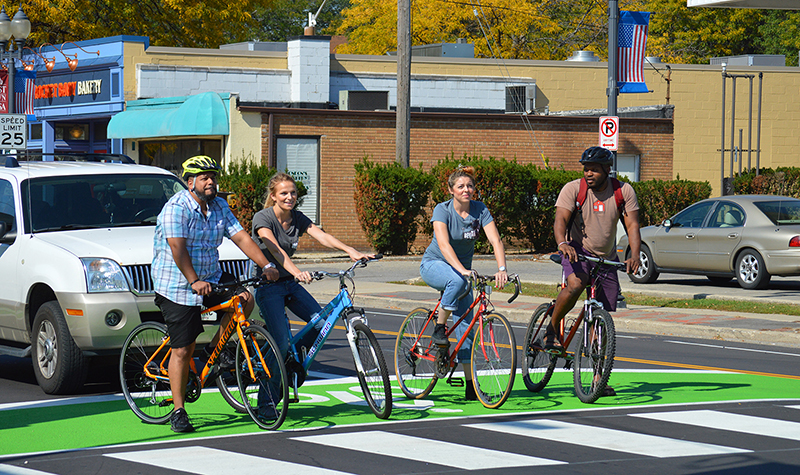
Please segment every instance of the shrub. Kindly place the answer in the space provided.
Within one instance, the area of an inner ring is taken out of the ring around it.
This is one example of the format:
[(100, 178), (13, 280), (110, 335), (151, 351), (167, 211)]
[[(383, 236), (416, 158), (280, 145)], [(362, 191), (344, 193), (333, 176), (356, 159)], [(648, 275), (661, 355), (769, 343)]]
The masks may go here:
[(761, 168), (758, 175), (755, 174), (755, 169), (738, 174), (734, 177), (734, 190), (736, 194), (766, 194), (788, 196), (800, 198), (800, 168), (779, 167), (776, 170)]
[(711, 193), (711, 185), (707, 182), (696, 182), (678, 179), (674, 180), (655, 180), (631, 183), (637, 195), (639, 206), (639, 222), (642, 227), (660, 223), (665, 219), (675, 214), (691, 204), (709, 197)]
[(355, 164), (354, 199), (358, 218), (369, 242), (378, 252), (395, 255), (407, 253), (410, 245), (415, 240), (419, 223), (424, 215), (424, 207), (427, 202), (433, 183), (433, 178), (420, 169), (404, 168), (397, 163), (381, 164), (371, 163), (365, 156), (360, 162)]

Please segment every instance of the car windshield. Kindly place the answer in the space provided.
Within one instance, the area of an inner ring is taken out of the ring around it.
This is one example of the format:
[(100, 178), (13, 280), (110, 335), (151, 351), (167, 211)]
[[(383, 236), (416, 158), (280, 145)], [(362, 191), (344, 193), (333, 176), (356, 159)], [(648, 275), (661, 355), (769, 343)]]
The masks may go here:
[(800, 200), (778, 200), (776, 201), (757, 201), (753, 204), (761, 211), (776, 225), (800, 224)]
[(176, 176), (157, 174), (106, 174), (102, 175), (65, 176), (30, 179), (23, 183), (26, 232), (38, 232), (58, 230), (129, 226), (152, 226), (166, 201), (177, 192), (186, 188)]

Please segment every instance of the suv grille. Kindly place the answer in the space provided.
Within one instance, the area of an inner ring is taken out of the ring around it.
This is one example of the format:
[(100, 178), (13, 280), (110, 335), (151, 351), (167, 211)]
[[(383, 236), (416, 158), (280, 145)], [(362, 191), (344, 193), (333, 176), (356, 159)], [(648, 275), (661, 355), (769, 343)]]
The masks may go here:
[[(150, 295), (154, 294), (154, 288), (151, 273), (151, 264), (143, 264), (139, 265), (133, 265), (123, 266), (123, 270), (127, 277), (134, 294), (141, 295)], [(249, 260), (245, 259), (235, 260), (220, 261), (221, 269), (239, 279), (248, 278), (250, 267)]]

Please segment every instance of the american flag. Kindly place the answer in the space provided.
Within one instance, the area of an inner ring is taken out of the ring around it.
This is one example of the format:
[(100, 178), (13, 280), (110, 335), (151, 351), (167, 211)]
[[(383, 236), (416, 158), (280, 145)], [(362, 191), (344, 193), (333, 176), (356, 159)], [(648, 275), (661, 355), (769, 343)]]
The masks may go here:
[(649, 92), (644, 82), (644, 73), (643, 69), (650, 12), (635, 12), (621, 11), (618, 29), (618, 43), (617, 80), (620, 93), (640, 93)]
[(20, 114), (26, 114), (30, 115), (34, 114), (34, 81), (36, 77), (36, 71), (17, 70), (15, 76), (14, 87), (15, 113)]

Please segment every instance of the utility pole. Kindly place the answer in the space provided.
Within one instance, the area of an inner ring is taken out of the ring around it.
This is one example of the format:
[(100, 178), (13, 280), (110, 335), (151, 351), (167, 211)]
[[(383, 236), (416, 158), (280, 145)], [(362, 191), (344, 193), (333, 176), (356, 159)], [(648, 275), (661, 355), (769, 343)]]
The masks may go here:
[(406, 168), (410, 166), (410, 83), (411, 61), (411, 36), (410, 31), (411, 23), (410, 0), (398, 0), (397, 52), (397, 95), (396, 118), (396, 161)]
[[(609, 15), (608, 30), (608, 85), (607, 89), (608, 103), (607, 116), (617, 116), (617, 98), (619, 91), (617, 84), (618, 41), (619, 9), (618, 0), (608, 0)], [(617, 158), (617, 151), (614, 152), (613, 172), (616, 173), (618, 169)]]

